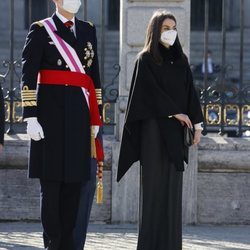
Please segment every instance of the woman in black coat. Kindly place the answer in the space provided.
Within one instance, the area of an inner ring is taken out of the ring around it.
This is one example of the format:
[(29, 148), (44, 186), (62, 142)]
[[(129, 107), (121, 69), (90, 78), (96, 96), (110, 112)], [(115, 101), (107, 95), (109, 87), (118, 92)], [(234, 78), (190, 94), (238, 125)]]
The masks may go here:
[(172, 14), (165, 11), (156, 11), (149, 22), (145, 44), (136, 61), (130, 91), (121, 146), (117, 178), (118, 182), (134, 162), (139, 160), (141, 165), (141, 189), (139, 234), (137, 250), (182, 250), (182, 210), (182, 173), (184, 169), (184, 160), (187, 161), (186, 149), (184, 145), (184, 126), (195, 127), (194, 144), (199, 144), (202, 129), (201, 125), (203, 117), (199, 101), (194, 88), (192, 76), (187, 58), (184, 54), (177, 35), (175, 18)]

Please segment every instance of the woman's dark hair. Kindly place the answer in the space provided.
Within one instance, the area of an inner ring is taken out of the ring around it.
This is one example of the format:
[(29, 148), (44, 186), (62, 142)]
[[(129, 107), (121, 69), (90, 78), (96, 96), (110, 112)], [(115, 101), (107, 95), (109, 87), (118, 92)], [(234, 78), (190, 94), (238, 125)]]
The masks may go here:
[[(164, 20), (169, 19), (173, 20), (177, 24), (176, 19), (174, 15), (170, 12), (168, 12), (165, 10), (159, 10), (155, 11), (149, 22), (149, 24), (147, 30), (145, 42), (144, 46), (141, 52), (139, 53), (141, 54), (145, 52), (149, 52), (153, 57), (156, 63), (160, 64), (163, 60), (159, 50), (159, 44), (161, 32), (161, 28), (164, 21)], [(175, 56), (178, 57), (183, 55), (183, 53), (181, 45), (177, 35), (175, 42), (171, 48), (172, 49)]]

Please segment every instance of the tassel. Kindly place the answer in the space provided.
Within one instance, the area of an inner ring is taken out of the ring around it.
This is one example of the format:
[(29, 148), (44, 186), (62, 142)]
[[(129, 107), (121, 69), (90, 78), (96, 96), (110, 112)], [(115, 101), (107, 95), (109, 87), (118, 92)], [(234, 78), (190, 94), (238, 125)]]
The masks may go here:
[(99, 179), (97, 185), (97, 190), (96, 203), (98, 204), (102, 204), (103, 202), (103, 183), (102, 179)]
[(94, 129), (91, 125), (91, 156), (92, 158), (96, 158), (96, 151), (95, 136)]
[(98, 178), (97, 186), (96, 203), (98, 204), (102, 204), (103, 202), (103, 162), (101, 161), (102, 162), (98, 162), (97, 178)]

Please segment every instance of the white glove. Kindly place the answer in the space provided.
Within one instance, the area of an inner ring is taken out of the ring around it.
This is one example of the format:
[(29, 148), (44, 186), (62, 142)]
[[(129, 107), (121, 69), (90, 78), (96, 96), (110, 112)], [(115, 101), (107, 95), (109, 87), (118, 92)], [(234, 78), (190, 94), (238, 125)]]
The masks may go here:
[(92, 126), (95, 138), (96, 138), (99, 131), (99, 126)]
[(29, 117), (31, 118), (26, 118), (25, 121), (27, 121), (27, 133), (31, 138), (32, 139), (36, 141), (38, 141), (44, 138), (44, 134), (43, 130), (36, 117)]

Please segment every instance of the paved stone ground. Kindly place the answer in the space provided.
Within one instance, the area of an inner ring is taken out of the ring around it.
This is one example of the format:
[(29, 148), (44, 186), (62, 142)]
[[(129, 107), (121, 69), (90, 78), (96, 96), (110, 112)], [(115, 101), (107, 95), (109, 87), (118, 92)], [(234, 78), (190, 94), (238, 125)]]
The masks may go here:
[[(183, 250), (250, 250), (250, 226), (209, 226), (185, 226), (183, 230)], [(135, 250), (137, 238), (136, 227), (135, 225), (114, 225), (90, 224), (89, 231), (85, 250)], [(42, 249), (41, 228), (40, 223), (32, 223), (17, 222), (13, 223), (0, 223), (0, 250), (37, 250)]]

